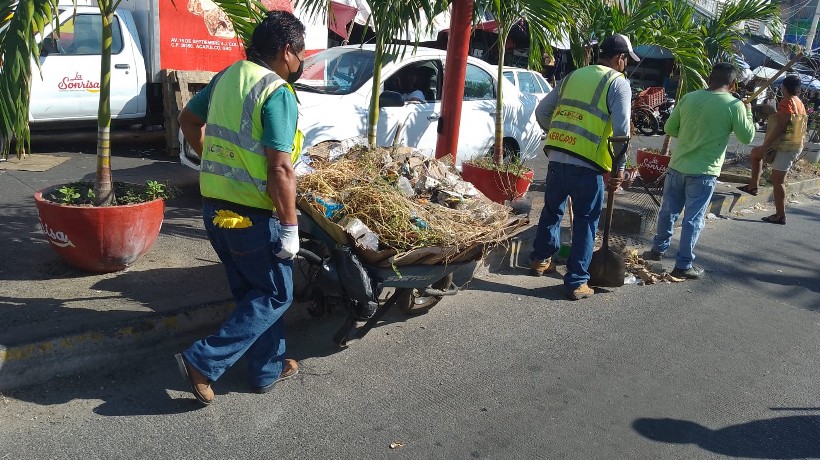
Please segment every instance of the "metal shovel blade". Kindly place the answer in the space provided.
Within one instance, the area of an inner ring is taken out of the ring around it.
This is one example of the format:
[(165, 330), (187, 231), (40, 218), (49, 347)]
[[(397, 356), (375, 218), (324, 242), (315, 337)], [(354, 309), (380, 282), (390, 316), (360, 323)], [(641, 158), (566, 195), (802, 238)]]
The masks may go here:
[(594, 252), (590, 263), (588, 271), (590, 275), (589, 285), (603, 287), (618, 287), (623, 286), (626, 267), (623, 257), (610, 249), (608, 244), (611, 222), (614, 209), (614, 194), (608, 191), (607, 208), (603, 238), (602, 247)]
[(589, 285), (603, 287), (619, 287), (624, 285), (624, 280), (626, 268), (624, 260), (621, 256), (607, 247), (602, 247), (594, 252), (592, 258), (589, 269), (590, 276)]

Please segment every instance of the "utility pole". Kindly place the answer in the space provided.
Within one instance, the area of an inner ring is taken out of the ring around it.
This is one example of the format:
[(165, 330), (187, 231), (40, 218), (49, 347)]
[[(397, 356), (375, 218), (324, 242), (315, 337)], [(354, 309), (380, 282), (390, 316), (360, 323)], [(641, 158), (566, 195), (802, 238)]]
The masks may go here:
[(806, 42), (805, 53), (810, 59), (812, 55), (813, 44), (817, 30), (818, 22), (820, 18), (820, 0), (817, 1), (815, 8), (815, 12), (806, 38)]

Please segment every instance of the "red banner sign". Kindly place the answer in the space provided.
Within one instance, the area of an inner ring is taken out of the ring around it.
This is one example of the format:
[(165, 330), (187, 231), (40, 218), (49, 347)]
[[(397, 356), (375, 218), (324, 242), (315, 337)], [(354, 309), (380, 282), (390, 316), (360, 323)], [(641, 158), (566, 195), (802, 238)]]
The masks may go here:
[[(160, 65), (162, 69), (212, 71), (217, 72), (240, 59), (244, 58), (244, 48), (225, 13), (211, 0), (188, 0), (176, 1), (176, 7), (169, 1), (159, 1), (160, 43)], [(264, 0), (263, 4), (270, 9), (285, 9), (292, 12), (292, 8), (288, 0)]]

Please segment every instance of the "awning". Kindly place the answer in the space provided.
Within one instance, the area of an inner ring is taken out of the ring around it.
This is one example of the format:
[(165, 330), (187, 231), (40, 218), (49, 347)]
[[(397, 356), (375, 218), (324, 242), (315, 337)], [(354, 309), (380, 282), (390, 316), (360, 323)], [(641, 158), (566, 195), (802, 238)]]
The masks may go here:
[(348, 24), (352, 21), (354, 21), (358, 13), (358, 8), (347, 5), (334, 0), (330, 2), (330, 13), (328, 19), (328, 27), (334, 32), (346, 40), (348, 37)]
[(261, 0), (261, 3), (266, 7), (268, 11), (274, 11), (279, 10), (288, 12), (293, 13), (294, 9), (289, 0)]
[(674, 57), (672, 53), (667, 49), (663, 47), (656, 45), (639, 45), (634, 48), (635, 53), (641, 58), (656, 59), (673, 59)]
[(755, 78), (768, 79), (775, 75), (779, 70), (763, 66), (758, 66), (760, 67), (755, 68), (752, 72)]
[(789, 59), (785, 56), (778, 52), (765, 45), (765, 44), (761, 43), (750, 45), (755, 49), (766, 56), (769, 59), (782, 66), (784, 66), (788, 63)]

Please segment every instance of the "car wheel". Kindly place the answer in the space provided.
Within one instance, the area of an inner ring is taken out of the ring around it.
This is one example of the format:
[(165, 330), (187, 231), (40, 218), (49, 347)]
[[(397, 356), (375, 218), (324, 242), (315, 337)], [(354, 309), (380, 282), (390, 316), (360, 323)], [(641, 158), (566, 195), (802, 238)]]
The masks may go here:
[(516, 141), (509, 138), (505, 138), (503, 142), (503, 157), (506, 162), (513, 163), (519, 163), (521, 160), (521, 154), (520, 149)]

